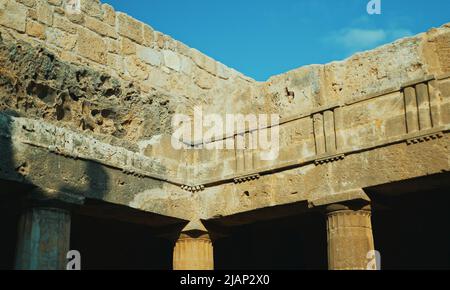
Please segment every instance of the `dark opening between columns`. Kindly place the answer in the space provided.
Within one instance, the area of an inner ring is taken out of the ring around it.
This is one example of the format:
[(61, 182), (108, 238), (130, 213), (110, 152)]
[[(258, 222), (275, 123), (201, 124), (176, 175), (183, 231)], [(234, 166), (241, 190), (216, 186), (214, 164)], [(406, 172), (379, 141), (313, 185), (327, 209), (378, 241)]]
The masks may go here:
[(0, 227), (1, 231), (0, 246), (0, 270), (10, 270), (14, 269), (16, 251), (16, 247), (18, 239), (18, 223), (22, 210), (21, 201), (24, 194), (29, 191), (31, 187), (23, 184), (1, 180), (0, 181)]
[(14, 269), (15, 253), (17, 240), (18, 230), (17, 226), (20, 215), (20, 209), (12, 205), (6, 206), (6, 203), (0, 207), (0, 227), (2, 232), (0, 240), (0, 270), (10, 270)]
[(151, 228), (147, 226), (114, 220), (91, 217), (75, 214), (72, 218), (71, 249), (80, 251), (81, 257), (81, 267), (83, 270), (96, 269), (145, 269), (168, 270), (172, 268), (172, 242), (167, 239), (157, 237)]
[(374, 205), (372, 219), (375, 248), (381, 253), (381, 269), (450, 269), (450, 174), (441, 174), (433, 176), (368, 189)]
[(307, 269), (327, 269), (327, 248), (326, 221), (323, 215), (315, 212), (295, 216), (252, 224), (231, 228), (229, 235), (214, 242), (215, 269), (284, 270)]
[(172, 269), (172, 255), (174, 242), (180, 230), (186, 225), (187, 221), (138, 210), (125, 206), (113, 204), (98, 200), (86, 199), (85, 203), (73, 212), (71, 227), (71, 250), (78, 250), (81, 255), (81, 269), (87, 270), (92, 269), (137, 269), (168, 270)]

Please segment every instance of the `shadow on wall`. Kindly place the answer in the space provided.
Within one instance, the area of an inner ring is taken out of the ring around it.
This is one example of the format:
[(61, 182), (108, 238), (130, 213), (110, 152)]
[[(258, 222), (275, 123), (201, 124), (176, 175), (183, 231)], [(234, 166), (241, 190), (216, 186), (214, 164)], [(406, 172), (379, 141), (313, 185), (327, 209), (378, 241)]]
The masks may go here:
[[(17, 160), (12, 137), (13, 133), (13, 117), (19, 117), (15, 112), (5, 111), (0, 111), (0, 216), (0, 227), (5, 235), (0, 240), (0, 269), (14, 269), (14, 263), (18, 232), (18, 223), (22, 209), (22, 203), (23, 199), (36, 185), (27, 176), (23, 170), (26, 170), (26, 166), (21, 165), (21, 160)], [(101, 199), (107, 194), (108, 190), (109, 177), (102, 165), (92, 162), (85, 161), (86, 168), (81, 170), (88, 180), (88, 183), (85, 189), (76, 188), (69, 185), (63, 185), (59, 188), (52, 188), (59, 192), (79, 196), (84, 196), (88, 195)], [(51, 172), (48, 173), (49, 178), (52, 178)], [(55, 178), (60, 175), (56, 172)]]
[[(29, 117), (34, 118), (46, 113), (46, 108), (57, 106), (56, 117), (50, 120), (59, 120), (56, 125), (66, 122), (61, 110), (58, 115), (58, 105), (55, 98), (61, 90), (77, 89), (73, 94), (75, 99), (86, 97), (78, 102), (95, 100), (99, 107), (87, 110), (87, 115), (91, 116), (94, 111), (109, 112), (111, 104), (102, 105), (105, 95), (113, 93), (119, 96), (138, 93), (131, 87), (122, 92), (120, 84), (111, 81), (101, 81), (105, 76), (85, 67), (71, 66), (64, 62), (56, 61), (55, 56), (44, 49), (35, 50), (27, 44), (3, 41), (0, 31), (0, 193), (0, 226), (3, 234), (8, 226), (8, 233), (5, 238), (0, 239), (0, 269), (12, 269), (17, 235), (17, 218), (11, 219), (5, 208), (15, 216), (19, 216), (21, 212), (20, 200), (35, 187), (46, 183), (50, 189), (69, 194), (88, 198), (87, 203), (96, 200), (102, 203), (100, 207), (90, 206), (89, 210), (96, 213), (91, 216), (102, 216), (103, 211), (111, 216), (110, 205), (102, 200), (108, 197), (115, 174), (106, 166), (86, 160), (80, 161), (48, 153), (40, 155), (43, 151), (37, 148), (25, 147), (31, 154), (22, 157), (16, 149), (16, 145), (11, 138), (14, 122), (13, 117)], [(72, 231), (76, 227), (81, 228), (78, 232), (87, 243), (92, 241), (93, 236), (85, 232), (86, 225), (90, 225), (90, 231), (98, 237), (104, 233), (100, 229), (103, 225), (98, 218), (84, 219), (77, 225), (77, 216), (82, 211), (75, 207), (72, 223)], [(118, 232), (113, 220), (110, 230), (111, 239), (105, 243), (111, 244), (111, 240), (121, 240), (129, 244), (129, 249), (136, 249), (135, 240), (124, 231)], [(122, 205), (120, 215), (128, 217), (129, 209)], [(81, 81), (74, 77), (78, 73), (88, 74)], [(63, 170), (58, 171), (56, 164), (63, 160), (64, 165)], [(160, 251), (161, 247), (156, 242), (155, 251)], [(33, 175), (29, 175), (30, 166), (34, 167)], [(148, 228), (139, 228), (144, 232), (149, 232)], [(72, 115), (78, 122), (79, 115)], [(29, 157), (38, 159), (32, 160), (25, 159)], [(132, 227), (128, 224), (122, 228)], [(88, 206), (82, 206), (83, 211)], [(120, 242), (114, 243), (120, 247)], [(45, 157), (40, 161), (39, 156)], [(140, 185), (133, 184), (134, 188)], [(149, 217), (143, 217), (144, 221)], [(44, 101), (45, 105), (40, 106)], [(17, 205), (13, 200), (17, 200)]]
[[(12, 125), (13, 121), (12, 117), (18, 116), (5, 111), (0, 113), (0, 179), (13, 181), (27, 184), (34, 185), (32, 181), (27, 178), (26, 175), (21, 173), (22, 167), (15, 159), (15, 155), (11, 137), (12, 133)], [(84, 196), (88, 195), (100, 199), (104, 197), (108, 191), (109, 177), (103, 165), (93, 162), (85, 161), (86, 167), (83, 174), (88, 180), (88, 184), (84, 190), (67, 185), (64, 185), (59, 188), (51, 188), (60, 192)]]
[[(44, 160), (35, 159), (31, 165), (35, 168), (34, 175), (37, 170), (54, 185), (50, 188), (59, 192), (86, 198), (84, 205), (74, 204), (71, 222), (71, 234), (70, 249), (79, 250), (82, 256), (82, 269), (171, 269), (172, 257), (172, 240), (161, 237), (159, 231), (164, 231), (166, 227), (158, 228), (160, 220), (170, 226), (179, 227), (171, 221), (158, 216), (146, 215), (119, 205), (114, 206), (101, 200), (107, 199), (113, 175), (108, 172), (108, 168), (98, 163), (86, 160), (82, 161), (64, 157), (51, 153), (45, 153)], [(15, 127), (13, 117), (19, 116), (0, 110), (0, 227), (5, 235), (0, 241), (0, 269), (13, 269), (18, 235), (18, 223), (22, 208), (22, 198), (36, 186), (38, 181), (30, 177), (29, 172), (21, 172), (22, 155), (15, 151), (16, 147), (11, 136)], [(64, 168), (60, 171), (51, 171), (57, 170), (55, 165), (64, 158)], [(38, 152), (43, 150), (30, 148)], [(3, 208), (9, 208), (7, 213)], [(66, 182), (64, 176), (68, 177)]]
[[(11, 170), (15, 168), (13, 158), (14, 158), (12, 145), (11, 134), (12, 134), (11, 129), (12, 119), (8, 113), (9, 112), (0, 112), (0, 172), (0, 177), (6, 177), (10, 176)], [(1, 74), (0, 79), (1, 81)]]
[[(0, 112), (0, 194), (0, 227), (2, 230), (2, 239), (0, 239), (0, 269), (12, 269), (14, 265), (16, 237), (17, 237), (17, 224), (19, 216), (18, 209), (18, 199), (12, 199), (17, 196), (13, 193), (19, 191), (15, 183), (2, 181), (7, 179), (12, 169), (14, 168), (12, 143), (9, 137), (11, 135), (11, 125), (12, 119), (8, 115), (2, 114), (5, 112)], [(0, 83), (1, 81), (1, 74), (0, 76)]]
[(86, 165), (83, 175), (88, 181), (87, 186), (82, 190), (69, 185), (64, 185), (58, 189), (61, 192), (98, 199), (103, 199), (109, 190), (109, 183), (110, 179), (103, 165), (93, 162), (89, 161), (85, 161)]

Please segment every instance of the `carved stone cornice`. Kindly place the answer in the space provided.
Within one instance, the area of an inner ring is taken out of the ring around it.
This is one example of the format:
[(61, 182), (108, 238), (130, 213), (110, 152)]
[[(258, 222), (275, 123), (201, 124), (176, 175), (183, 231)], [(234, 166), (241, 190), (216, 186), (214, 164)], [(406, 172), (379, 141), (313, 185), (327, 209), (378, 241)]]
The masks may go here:
[(411, 138), (406, 140), (407, 145), (411, 145), (425, 142), (442, 138), (444, 136), (443, 132), (435, 132), (437, 133), (427, 134)]
[(334, 162), (341, 160), (344, 160), (345, 156), (345, 154), (339, 154), (335, 155), (332, 155), (317, 159), (314, 161), (315, 165), (320, 165), (329, 163)]
[(204, 185), (195, 185), (197, 186), (189, 185), (181, 185), (181, 189), (185, 190), (193, 193), (202, 191), (206, 188), (205, 187)]
[(234, 182), (235, 184), (242, 183), (250, 181), (259, 179), (260, 177), (261, 176), (257, 173), (255, 174), (253, 174), (241, 176), (234, 178)]

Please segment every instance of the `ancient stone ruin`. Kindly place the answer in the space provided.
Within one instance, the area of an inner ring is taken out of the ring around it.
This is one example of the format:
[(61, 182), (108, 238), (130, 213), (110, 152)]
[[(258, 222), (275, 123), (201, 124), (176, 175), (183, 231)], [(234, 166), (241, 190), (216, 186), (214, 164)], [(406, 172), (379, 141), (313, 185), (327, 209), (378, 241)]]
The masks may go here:
[[(33, 269), (66, 269), (68, 250), (77, 250), (81, 255), (81, 268), (216, 269), (363, 269), (379, 267), (373, 257), (381, 255), (381, 268), (449, 268), (450, 189), (450, 24), (329, 64), (307, 66), (258, 82), (163, 34), (97, 0), (66, 1), (60, 0), (0, 0), (0, 223), (3, 230), (0, 253), (0, 268)], [(276, 114), (280, 115), (278, 157), (272, 160), (263, 160), (257, 149), (239, 148), (234, 150), (206, 149), (207, 144), (247, 139), (266, 128), (236, 130), (220, 139), (191, 139), (180, 151), (172, 147), (172, 118), (176, 113), (192, 116), (196, 107), (213, 114)]]

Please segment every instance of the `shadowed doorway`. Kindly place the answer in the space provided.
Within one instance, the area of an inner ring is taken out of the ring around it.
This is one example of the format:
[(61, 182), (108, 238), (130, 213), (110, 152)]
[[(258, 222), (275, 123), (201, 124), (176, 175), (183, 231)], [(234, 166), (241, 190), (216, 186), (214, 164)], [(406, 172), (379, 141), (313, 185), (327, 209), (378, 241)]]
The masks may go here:
[(368, 189), (374, 204), (373, 216), (372, 218), (375, 246), (381, 255), (381, 269), (450, 269), (450, 175), (446, 173)]
[(286, 218), (233, 227), (227, 237), (218, 240), (214, 243), (215, 263), (216, 269), (283, 270), (308, 269), (327, 269), (327, 249), (326, 222), (323, 215), (316, 212), (312, 212)]

